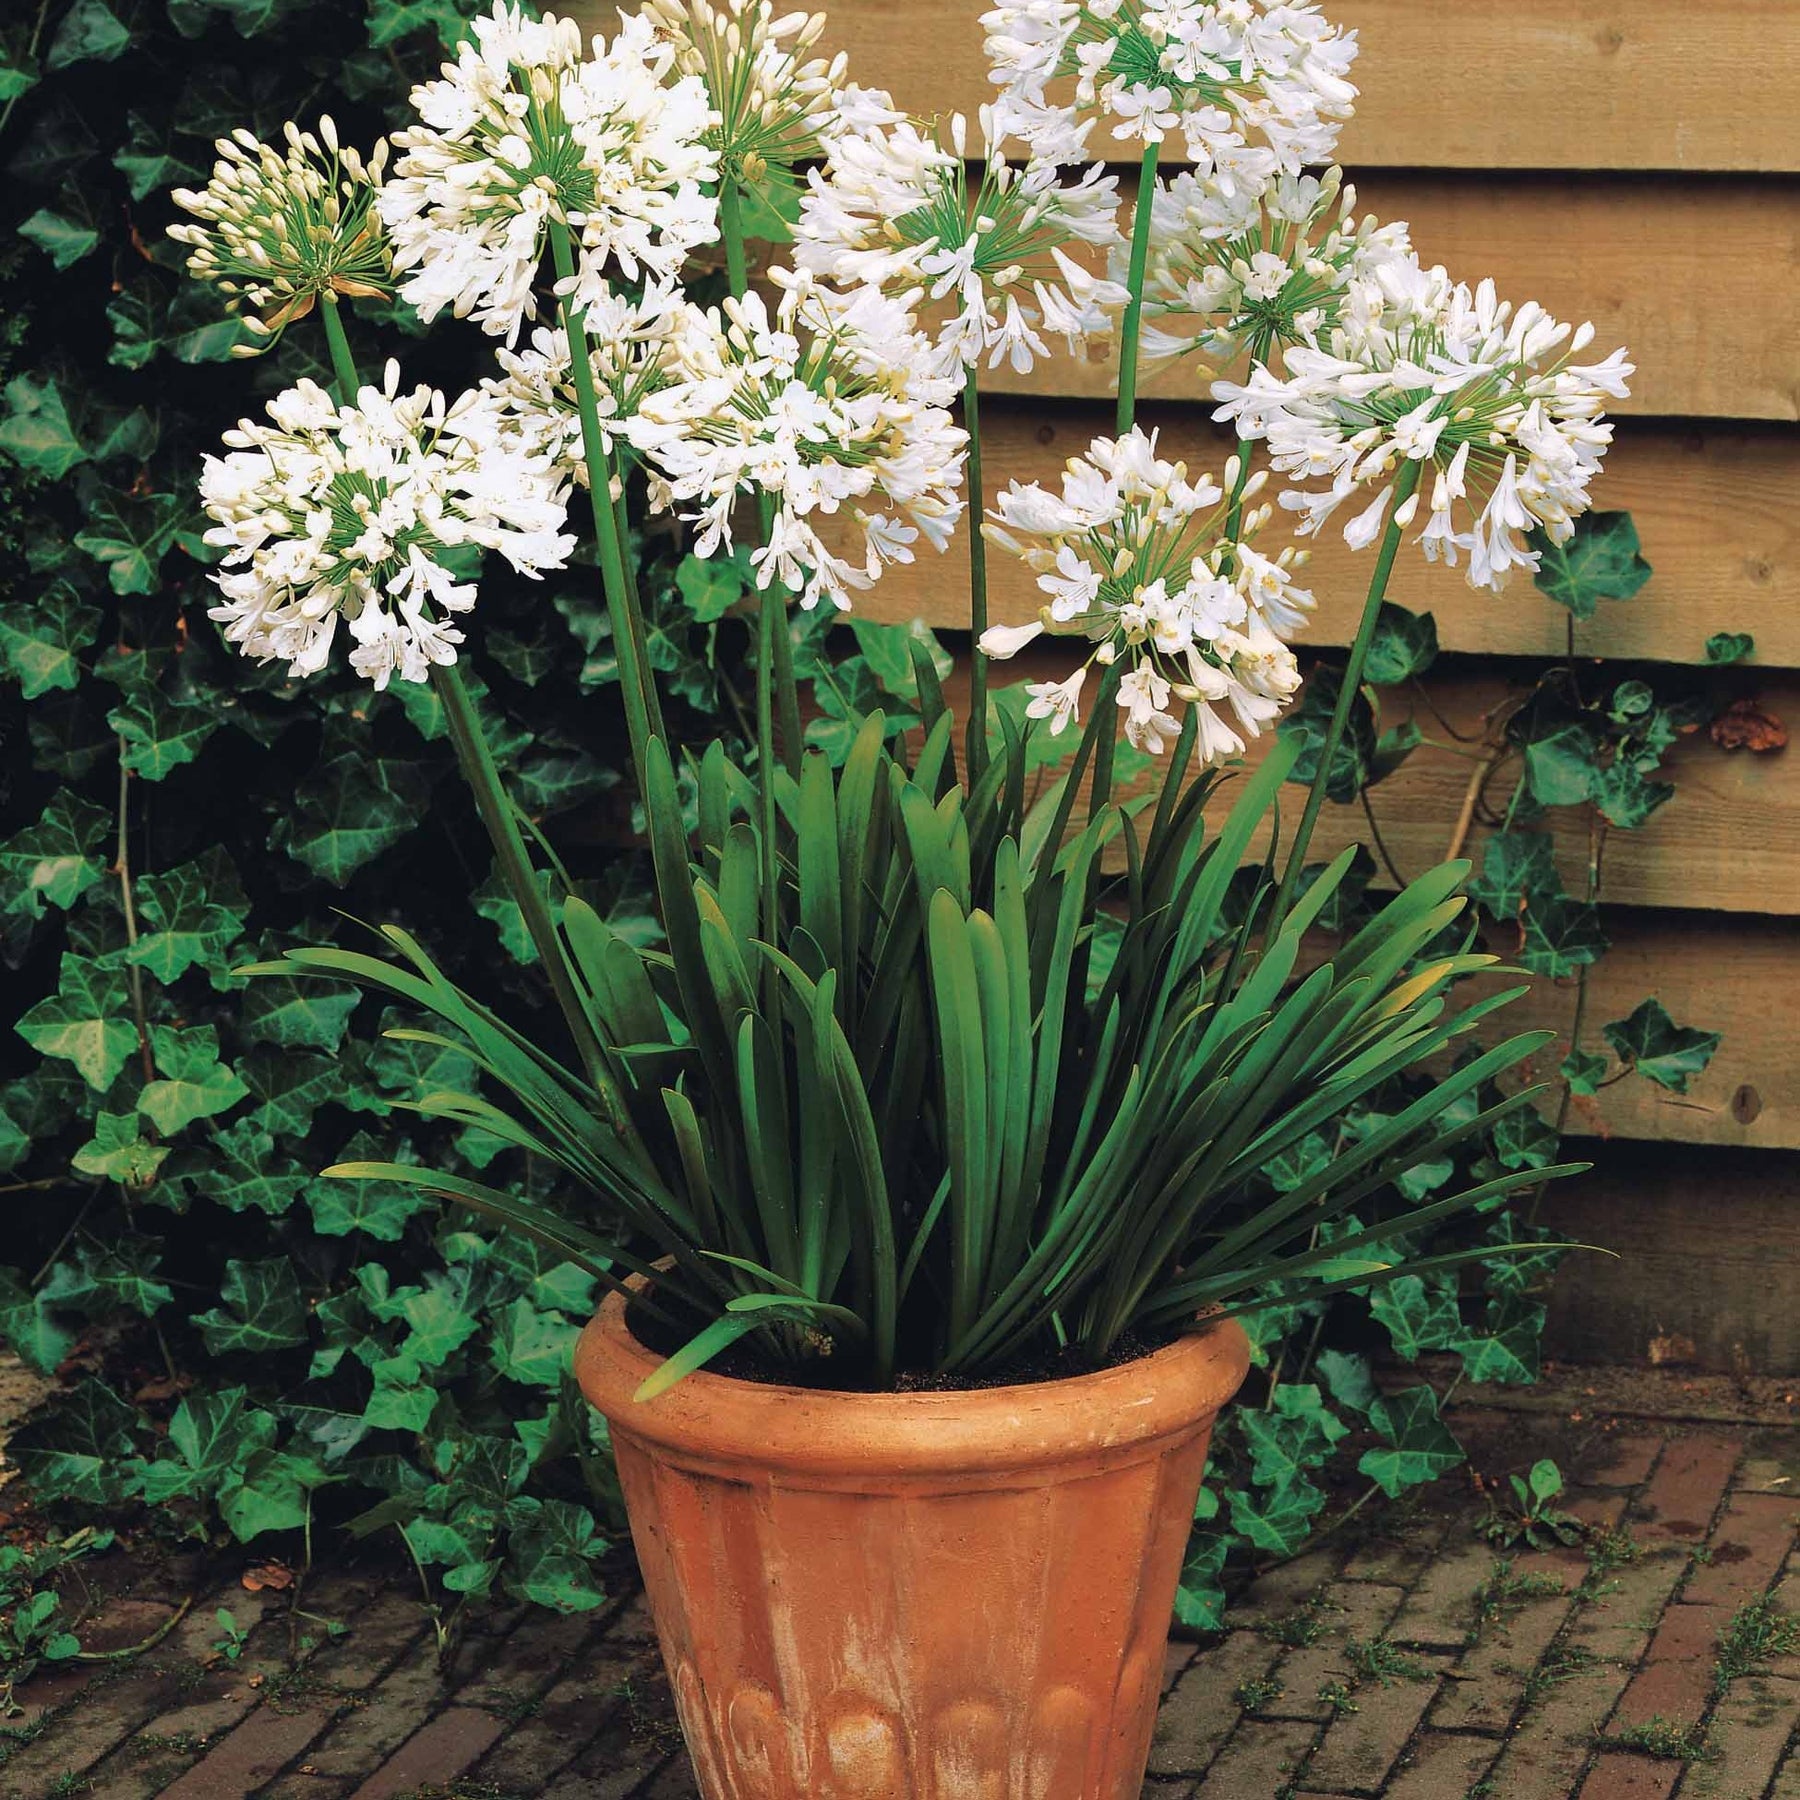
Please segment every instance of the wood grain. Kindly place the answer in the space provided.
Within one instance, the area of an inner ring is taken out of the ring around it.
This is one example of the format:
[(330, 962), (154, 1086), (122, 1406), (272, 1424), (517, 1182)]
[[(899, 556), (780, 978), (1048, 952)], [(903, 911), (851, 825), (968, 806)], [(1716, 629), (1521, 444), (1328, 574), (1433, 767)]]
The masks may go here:
[[(1791, 130), (1792, 73), (1800, 64), (1800, 10), (1789, 0), (1516, 0), (1426, 13), (1418, 0), (1330, 0), (1329, 15), (1360, 33), (1361, 53), (1354, 75), (1364, 94), (1344, 142), (1345, 156), (1371, 166), (1566, 169), (1793, 171), (1800, 168), (1800, 137)], [(850, 51), (853, 80), (889, 88), (903, 105), (923, 115), (975, 110), (991, 96), (979, 25), (981, 0), (828, 0), (828, 47)]]
[[(1629, 603), (1603, 603), (1597, 616), (1577, 627), (1582, 655), (1697, 663), (1714, 632), (1750, 631), (1767, 666), (1800, 666), (1800, 437), (1789, 430), (1727, 426), (1690, 430), (1632, 421), (1624, 426), (1594, 493), (1600, 507), (1633, 513), (1656, 577)], [(1499, 597), (1470, 589), (1462, 576), (1408, 552), (1397, 567), (1390, 598), (1414, 610), (1433, 612), (1446, 651), (1555, 656), (1564, 650), (1568, 615), (1522, 578)], [(1010, 480), (1055, 482), (1065, 461), (1112, 425), (1104, 406), (1010, 401), (983, 410), (989, 496)], [(858, 605), (863, 613), (888, 623), (922, 618), (938, 628), (963, 628), (967, 622), (967, 541), (959, 537), (946, 554), (890, 571)], [(1320, 542), (1307, 579), (1321, 601), (1308, 640), (1323, 645), (1345, 644), (1353, 637), (1370, 574), (1370, 558), (1348, 552), (1338, 535)], [(1232, 441), (1195, 408), (1146, 406), (1143, 423), (1161, 430), (1164, 453), (1216, 471), (1231, 451)], [(1009, 623), (1031, 618), (1041, 599), (1024, 565), (998, 552), (989, 559), (993, 617)]]
[[(1410, 223), (1420, 257), (1471, 283), (1492, 276), (1504, 296), (1536, 300), (1560, 319), (1597, 325), (1596, 357), (1623, 344), (1639, 368), (1621, 413), (1782, 421), (1800, 420), (1800, 367), (1792, 356), (1800, 325), (1800, 183), (1787, 180), (1544, 175), (1490, 176), (1393, 172), (1359, 179), (1359, 210)], [(1103, 398), (1117, 389), (1111, 360), (1081, 361), (1060, 353), (1024, 377), (1007, 368), (983, 375), (984, 390)], [(1199, 362), (1189, 359), (1146, 374), (1141, 391), (1147, 397), (1207, 400), (1210, 376)]]

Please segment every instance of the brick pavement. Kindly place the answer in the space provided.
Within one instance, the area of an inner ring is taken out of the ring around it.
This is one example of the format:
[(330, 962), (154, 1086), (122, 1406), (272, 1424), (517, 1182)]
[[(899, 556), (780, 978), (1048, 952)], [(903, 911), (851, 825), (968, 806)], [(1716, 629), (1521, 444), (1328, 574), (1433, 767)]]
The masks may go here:
[[(1779, 1622), (1800, 1612), (1800, 1430), (1535, 1420), (1478, 1426), (1476, 1462), (1490, 1480), (1549, 1452), (1574, 1476), (1568, 1504), (1598, 1535), (1584, 1546), (1497, 1551), (1475, 1533), (1481, 1510), (1468, 1482), (1446, 1482), (1424, 1504), (1390, 1511), (1357, 1540), (1328, 1544), (1266, 1575), (1239, 1600), (1229, 1633), (1173, 1646), (1146, 1800), (1800, 1800), (1800, 1632)], [(0, 1738), (0, 1800), (695, 1800), (646, 1616), (627, 1586), (607, 1609), (581, 1619), (499, 1612), (476, 1623), (446, 1669), (417, 1603), (380, 1571), (341, 1569), (310, 1584), (306, 1610), (342, 1621), (338, 1634), (301, 1639), (280, 1594), (243, 1592), (239, 1566), (218, 1564), (180, 1627), (144, 1659), (94, 1675), (62, 1669), (22, 1691), (23, 1713)], [(123, 1642), (167, 1615), (173, 1594), (138, 1591), (121, 1604), (114, 1637)], [(228, 1604), (249, 1634), (235, 1662), (216, 1654), (215, 1607)], [(1743, 1650), (1734, 1679), (1723, 1680), (1722, 1639)]]

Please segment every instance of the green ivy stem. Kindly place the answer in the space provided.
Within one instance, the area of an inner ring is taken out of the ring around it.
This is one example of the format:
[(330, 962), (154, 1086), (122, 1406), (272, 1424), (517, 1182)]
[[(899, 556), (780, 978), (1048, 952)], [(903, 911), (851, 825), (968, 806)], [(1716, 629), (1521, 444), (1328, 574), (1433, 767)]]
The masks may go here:
[(1117, 431), (1123, 436), (1135, 424), (1142, 318), (1160, 145), (1154, 141), (1148, 144), (1143, 157), (1135, 206), (1133, 238), (1128, 279), (1128, 303), (1122, 319), (1118, 377)]
[(969, 512), (971, 657), (970, 711), (966, 729), (966, 754), (969, 786), (973, 790), (988, 765), (987, 717), (988, 713), (988, 667), (979, 645), (989, 623), (987, 544), (981, 528), (985, 513), (978, 361), (968, 366), (963, 391), (964, 424), (968, 437), (966, 472)]
[(1346, 733), (1405, 530), (1398, 517), (1417, 491), (1423, 474), (1423, 463), (1406, 458), (1396, 481), (1393, 510), (1379, 551), (1360, 625), (1345, 668), (1333, 717), (1321, 748), (1317, 767), (1267, 929), (1272, 940), (1291, 910), (1312, 838), (1325, 801), (1336, 752)]
[[(128, 950), (135, 950), (139, 937), (129, 853), (129, 795), (130, 771), (124, 760), (126, 746), (123, 739), (118, 739), (120, 758), (115, 872), (119, 881)], [(154, 1080), (156, 1072), (151, 1048), (141, 967), (127, 958), (128, 983), (139, 1041), (140, 1058), (146, 1081)]]
[[(572, 293), (564, 293), (560, 306), (569, 348), (598, 550), (620, 672), (629, 736), (640, 793), (644, 793), (649, 741), (664, 735), (641, 612), (626, 574), (624, 550), (612, 493), (612, 461), (605, 450), (587, 332)], [(567, 223), (553, 217), (548, 230), (558, 285), (574, 281), (575, 269), (572, 243)]]
[[(604, 1086), (604, 1057), (577, 991), (557, 929), (519, 828), (517, 816), (458, 664), (434, 666), (432, 681), (462, 773), (491, 842), (502, 877), (520, 911), (585, 1070), (597, 1086)], [(337, 385), (351, 404), (360, 384), (336, 298), (326, 294), (321, 309)]]

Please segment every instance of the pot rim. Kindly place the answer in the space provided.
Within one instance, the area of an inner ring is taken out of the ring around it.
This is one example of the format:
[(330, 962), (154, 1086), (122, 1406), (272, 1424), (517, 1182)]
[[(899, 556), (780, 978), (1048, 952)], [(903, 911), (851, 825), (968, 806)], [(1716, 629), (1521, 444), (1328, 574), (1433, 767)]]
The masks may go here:
[(752, 1382), (699, 1370), (647, 1403), (633, 1400), (638, 1387), (665, 1359), (641, 1344), (626, 1324), (626, 1295), (609, 1293), (577, 1344), (574, 1372), (587, 1399), (607, 1418), (613, 1432), (704, 1464), (753, 1464), (834, 1477), (993, 1474), (1067, 1462), (1133, 1460), (1162, 1442), (1206, 1427), (1242, 1384), (1250, 1362), (1249, 1341), (1235, 1319), (1214, 1323), (1150, 1354), (1092, 1374), (1012, 1386), (922, 1393), (857, 1393)]

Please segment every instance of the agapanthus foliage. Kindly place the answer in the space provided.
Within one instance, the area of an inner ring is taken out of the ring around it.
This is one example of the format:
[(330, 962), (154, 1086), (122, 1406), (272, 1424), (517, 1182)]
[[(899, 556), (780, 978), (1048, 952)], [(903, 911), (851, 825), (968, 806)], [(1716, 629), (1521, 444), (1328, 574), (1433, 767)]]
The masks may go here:
[(365, 160), (354, 148), (340, 144), (334, 121), (325, 115), (313, 133), (288, 124), (281, 149), (259, 141), (244, 127), (217, 142), (218, 161), (204, 189), (175, 189), (170, 198), (200, 223), (172, 225), (169, 236), (189, 247), (188, 271), (253, 310), (245, 324), (262, 342), (239, 346), (239, 354), (255, 354), (291, 323), (310, 313), (322, 295), (379, 299), (391, 290), (389, 250), (373, 207), (389, 151), (384, 140)]
[(307, 380), (268, 403), (268, 423), (246, 420), (224, 437), (229, 454), (206, 458), (200, 494), (214, 525), (205, 540), (226, 553), (217, 581), (225, 602), (211, 611), (226, 639), (256, 661), (283, 660), (293, 676), (316, 674), (326, 666), (340, 620), (354, 642), (349, 664), (380, 689), (393, 677), (421, 683), (434, 667), (453, 663), (464, 634), (452, 621), (473, 607), (477, 588), (452, 567), (459, 552), (494, 550), (519, 572), (533, 576), (564, 565), (575, 539), (564, 531), (566, 478), (548, 457), (498, 443), (491, 411), (472, 393), (452, 405), (428, 386), (401, 393), (398, 364), (389, 363), (382, 387), (364, 386), (353, 405), (341, 406), (319, 385)]
[[(778, 581), (808, 609), (827, 599), (842, 610), (892, 562), (910, 562), (919, 539), (942, 551), (964, 508), (958, 489), (967, 439), (948, 411), (958, 384), (936, 372), (936, 361), (906, 302), (869, 287), (841, 293), (800, 272), (775, 271), (780, 297), (773, 309), (755, 292), (712, 313), (709, 339), (694, 352), (690, 377), (648, 398), (642, 412), (645, 445), (658, 477), (652, 497), (699, 527), (696, 551), (705, 557), (733, 544), (733, 515), (741, 496), (763, 495), (774, 505), (765, 540), (751, 555), (761, 587)], [(825, 518), (845, 514), (860, 539), (860, 560), (831, 548), (818, 533)]]
[[(1277, 717), (1300, 686), (1298, 665), (1281, 637), (1301, 625), (1314, 597), (1294, 583), (1292, 551), (1271, 562), (1249, 546), (1265, 514), (1250, 513), (1226, 536), (1232, 509), (1220, 482), (1159, 457), (1155, 437), (1136, 431), (1117, 441), (1101, 439), (1065, 469), (1060, 496), (1034, 484), (1013, 484), (1001, 496), (985, 531), (992, 542), (1024, 559), (1049, 599), (1036, 624), (990, 629), (981, 646), (988, 655), (1014, 655), (1042, 633), (1086, 637), (1097, 647), (1070, 678), (1033, 685), (1029, 716), (1048, 718), (1055, 733), (1077, 717), (1091, 662), (1124, 666), (1115, 694), (1132, 744), (1158, 755), (1180, 731), (1171, 703), (1191, 703), (1197, 716), (1197, 756), (1205, 764), (1235, 755)], [(1226, 474), (1240, 502), (1256, 496), (1257, 478), (1241, 484), (1235, 467)]]
[(1281, 502), (1301, 515), (1300, 533), (1315, 534), (1349, 501), (1366, 503), (1344, 530), (1352, 547), (1367, 547), (1380, 535), (1402, 478), (1417, 492), (1394, 509), (1398, 523), (1409, 525), (1422, 504), (1427, 518), (1418, 538), (1427, 556), (1454, 564), (1466, 553), (1470, 585), (1499, 590), (1516, 567), (1535, 571), (1542, 557), (1527, 535), (1540, 529), (1551, 544), (1565, 543), (1589, 505), (1589, 488), (1614, 433), (1602, 410), (1608, 398), (1624, 398), (1632, 367), (1621, 350), (1591, 365), (1576, 360), (1594, 340), (1594, 328), (1562, 325), (1533, 302), (1516, 308), (1500, 300), (1491, 280), (1473, 289), (1409, 258), (1389, 260), (1350, 283), (1336, 326), (1316, 343), (1291, 346), (1282, 354), (1283, 373), (1258, 367), (1244, 384), (1218, 383), (1219, 413), (1249, 439), (1266, 440), (1272, 466), (1295, 482)]
[(1314, 5), (1282, 0), (1006, 0), (983, 16), (1001, 127), (1052, 158), (1074, 160), (1096, 118), (1108, 122), (1114, 140), (1157, 144), (1173, 136), (1202, 173), (1255, 190), (1279, 173), (1298, 174), (1331, 159), (1342, 122), (1350, 116), (1357, 91), (1346, 77), (1356, 54), (1355, 34), (1333, 27)]
[(970, 181), (968, 121), (957, 114), (942, 141), (910, 119), (838, 135), (802, 202), (795, 254), (797, 265), (843, 287), (870, 283), (892, 292), (922, 292), (941, 322), (935, 339), (947, 372), (982, 362), (1026, 372), (1051, 353), (1044, 337), (1058, 337), (1072, 354), (1111, 333), (1128, 295), (1123, 285), (1097, 276), (1081, 254), (1119, 243), (1117, 180), (1097, 164), (1074, 176), (1052, 161), (1009, 162), (994, 140), (991, 114), (983, 110), (977, 179)]
[(502, 3), (474, 27), (439, 79), (416, 86), (411, 97), (421, 123), (395, 135), (398, 158), (378, 201), (406, 298), (427, 322), (446, 308), (511, 341), (538, 309), (536, 282), (551, 219), (567, 224), (576, 239), (575, 291), (584, 304), (601, 303), (617, 277), (674, 277), (694, 247), (716, 236), (716, 203), (706, 188), (717, 172), (717, 154), (704, 142), (714, 116), (698, 77), (671, 77), (677, 50), (643, 13), (624, 15), (617, 35), (585, 55), (579, 26), (550, 14), (537, 21)]

